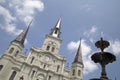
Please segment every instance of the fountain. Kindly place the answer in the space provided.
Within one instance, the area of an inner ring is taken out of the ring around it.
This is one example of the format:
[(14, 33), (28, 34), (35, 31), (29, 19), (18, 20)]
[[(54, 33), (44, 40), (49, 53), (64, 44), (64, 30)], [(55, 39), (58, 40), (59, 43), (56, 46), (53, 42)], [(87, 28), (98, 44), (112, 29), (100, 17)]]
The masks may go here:
[(101, 66), (101, 70), (102, 68), (101, 73), (101, 77), (99, 78), (93, 78), (89, 80), (109, 80), (109, 78), (107, 76), (106, 69), (106, 65), (109, 63), (113, 63), (111, 62), (116, 61), (116, 58), (114, 54), (113, 56), (113, 54), (109, 52), (105, 52), (104, 49), (108, 47), (109, 46), (110, 46), (109, 42), (104, 40), (103, 39), (102, 37), (101, 40), (97, 41), (95, 44), (96, 47), (101, 49), (101, 51), (99, 52), (94, 53), (91, 57), (91, 58), (95, 63), (99, 63)]

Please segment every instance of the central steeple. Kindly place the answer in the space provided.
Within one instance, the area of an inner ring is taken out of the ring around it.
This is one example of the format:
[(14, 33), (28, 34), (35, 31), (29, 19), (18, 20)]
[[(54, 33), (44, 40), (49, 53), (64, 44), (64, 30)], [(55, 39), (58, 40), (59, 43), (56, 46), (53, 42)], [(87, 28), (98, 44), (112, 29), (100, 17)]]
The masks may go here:
[(50, 35), (52, 35), (54, 37), (59, 38), (61, 33), (60, 31), (61, 25), (61, 17), (57, 22), (54, 28), (51, 29)]
[(61, 17), (57, 22), (55, 26), (52, 28), (50, 33), (46, 35), (45, 41), (44, 42), (42, 48), (43, 49), (46, 51), (50, 52), (54, 54), (58, 54), (59, 53), (59, 49), (62, 41), (60, 38), (61, 31), (60, 33), (61, 25)]

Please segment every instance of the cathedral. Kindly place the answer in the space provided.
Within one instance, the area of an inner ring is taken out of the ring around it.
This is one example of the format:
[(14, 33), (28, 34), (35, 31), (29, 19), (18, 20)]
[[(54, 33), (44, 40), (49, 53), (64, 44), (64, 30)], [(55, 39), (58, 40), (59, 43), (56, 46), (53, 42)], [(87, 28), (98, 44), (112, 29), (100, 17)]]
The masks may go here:
[(77, 52), (76, 50), (76, 55), (74, 59), (70, 68), (66, 67), (65, 66), (66, 61), (66, 57), (59, 54), (59, 49), (62, 42), (61, 37), (60, 39), (61, 30), (60, 32), (61, 26), (61, 17), (57, 22), (55, 26), (51, 29), (50, 33), (48, 33), (45, 37), (45, 39), (41, 48), (37, 47), (31, 47), (30, 50), (29, 54), (27, 56), (24, 52), (23, 54), (22, 48), (23, 50), (24, 46), (25, 39), (29, 30), (30, 25), (31, 23), (13, 40), (10, 43), (8, 47), (5, 51), (0, 58), (0, 80), (83, 80), (82, 75), (83, 77), (83, 71), (84, 65), (83, 65), (81, 47), (81, 41), (80, 43)]

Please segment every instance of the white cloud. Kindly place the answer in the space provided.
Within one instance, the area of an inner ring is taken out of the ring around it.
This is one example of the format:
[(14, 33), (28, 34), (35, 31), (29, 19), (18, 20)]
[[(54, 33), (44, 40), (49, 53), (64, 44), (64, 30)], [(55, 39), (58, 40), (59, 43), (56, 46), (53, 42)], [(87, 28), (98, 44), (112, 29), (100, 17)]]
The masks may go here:
[(120, 40), (117, 39), (115, 40), (110, 41), (110, 46), (107, 50), (107, 51), (112, 52), (114, 53), (112, 54), (119, 55), (120, 53)]
[(25, 41), (24, 45), (25, 43), (25, 45), (28, 44), (28, 40), (26, 38)]
[(93, 72), (98, 69), (98, 67), (94, 62), (89, 59), (88, 60), (84, 60), (84, 64), (85, 68), (84, 66), (84, 72), (82, 73), (87, 74), (88, 74)]
[(80, 9), (86, 12), (88, 12), (92, 10), (92, 9), (91, 5), (85, 4), (83, 5), (82, 5)]
[(76, 42), (72, 41), (67, 45), (68, 50), (74, 51), (72, 50), (77, 50), (79, 43), (79, 41)]
[(4, 20), (5, 23), (3, 24), (4, 25), (0, 24), (0, 28), (11, 34), (17, 35), (22, 31), (16, 28), (15, 24), (12, 24), (11, 22), (16, 20), (16, 18), (12, 16), (8, 9), (4, 8), (5, 7), (0, 6), (0, 16), (2, 16)]
[[(93, 63), (90, 58), (92, 51), (91, 47), (87, 44), (85, 40), (82, 40), (81, 46), (82, 50), (83, 61), (84, 63), (84, 74), (88, 74), (98, 69), (98, 67), (95, 63), (94, 65), (94, 61)], [(78, 48), (79, 42), (81, 41), (78, 41), (74, 42), (76, 41), (71, 41), (70, 44), (69, 42), (67, 46), (68, 50), (72, 51), (76, 51)]]
[[(83, 41), (82, 39), (81, 44), (82, 48), (81, 46), (83, 55), (84, 56), (88, 55), (91, 51), (91, 47), (87, 44), (86, 44), (84, 39)], [(68, 50), (73, 51), (77, 50), (79, 45), (80, 41), (74, 42), (75, 41), (71, 41), (67, 46)]]
[(99, 33), (96, 25), (94, 25), (88, 30), (84, 31), (83, 35), (91, 41), (89, 42), (93, 42), (92, 43), (96, 40), (94, 39), (97, 35), (98, 36)]
[(6, 1), (4, 0), (0, 0), (0, 3), (4, 3)]
[(19, 33), (23, 31), (21, 30), (16, 28), (14, 25), (10, 24), (5, 26), (0, 26), (0, 28), (4, 30), (10, 34), (12, 34), (16, 35), (21, 34)]
[(92, 26), (91, 30), (90, 28), (90, 33), (94, 33), (98, 30), (97, 29), (95, 25), (93, 26)]
[(90, 30), (85, 31), (83, 34), (88, 37), (89, 37), (97, 32), (97, 28), (96, 25), (93, 25)]
[(15, 17), (12, 16), (8, 9), (7, 9), (2, 6), (0, 6), (0, 16), (2, 16), (5, 20), (6, 23), (10, 23), (11, 21), (15, 20)]
[[(17, 17), (21, 20), (24, 20), (26, 23), (30, 21), (29, 20), (33, 19), (36, 9), (38, 11), (43, 11), (44, 7), (43, 1), (42, 3), (41, 0), (20, 0), (18, 4), (12, 5), (12, 7), (17, 6), (15, 7), (17, 15), (21, 17)], [(14, 4), (14, 3), (13, 2), (13, 4)]]
[(1, 0), (0, 3), (0, 4), (7, 5), (3, 7), (4, 6), (0, 5), (0, 17), (4, 18), (3, 19), (3, 21), (2, 19), (3, 23), (0, 23), (0, 28), (4, 30), (10, 34), (14, 35), (18, 35), (22, 30), (17, 28), (16, 25), (18, 24), (15, 22), (23, 22), (27, 24), (29, 24), (27, 23), (31, 21), (29, 20), (32, 20), (35, 15), (36, 11), (43, 11), (44, 7), (44, 5), (42, 1), (40, 0), (9, 0), (11, 1), (7, 0), (9, 1), (5, 0)]

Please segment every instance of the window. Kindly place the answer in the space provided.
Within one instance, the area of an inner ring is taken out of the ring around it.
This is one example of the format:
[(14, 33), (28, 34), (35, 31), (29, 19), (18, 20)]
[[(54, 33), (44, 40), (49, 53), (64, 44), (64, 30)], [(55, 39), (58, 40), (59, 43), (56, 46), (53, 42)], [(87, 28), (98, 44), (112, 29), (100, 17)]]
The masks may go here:
[(43, 67), (45, 70), (46, 66), (45, 63)]
[(33, 78), (35, 73), (35, 69), (34, 71), (33, 69), (31, 77)]
[(15, 77), (17, 72), (15, 71), (13, 71), (9, 79), (10, 80), (14, 80)]
[(22, 75), (19, 80), (24, 80), (24, 77)]
[(54, 52), (55, 48), (56, 47), (52, 47), (52, 52)]
[(58, 64), (57, 69), (57, 73), (59, 70), (60, 66)]
[(15, 56), (16, 57), (19, 52), (20, 51), (16, 51)]
[(75, 70), (73, 69), (72, 75), (74, 76), (75, 74)]
[(78, 76), (80, 76), (81, 72), (82, 71), (78, 70)]
[(9, 51), (9, 53), (13, 53), (14, 49), (15, 48), (11, 48)]
[(3, 66), (4, 65), (0, 65), (0, 72), (2, 70)]
[(33, 62), (34, 58), (33, 56), (30, 63), (32, 64)]
[(55, 29), (55, 34), (59, 33), (58, 32), (58, 28)]
[(56, 61), (57, 60), (53, 60), (54, 64)]
[(50, 46), (47, 46), (46, 50), (49, 50), (50, 48)]
[(49, 76), (48, 80), (51, 80), (51, 76)]

